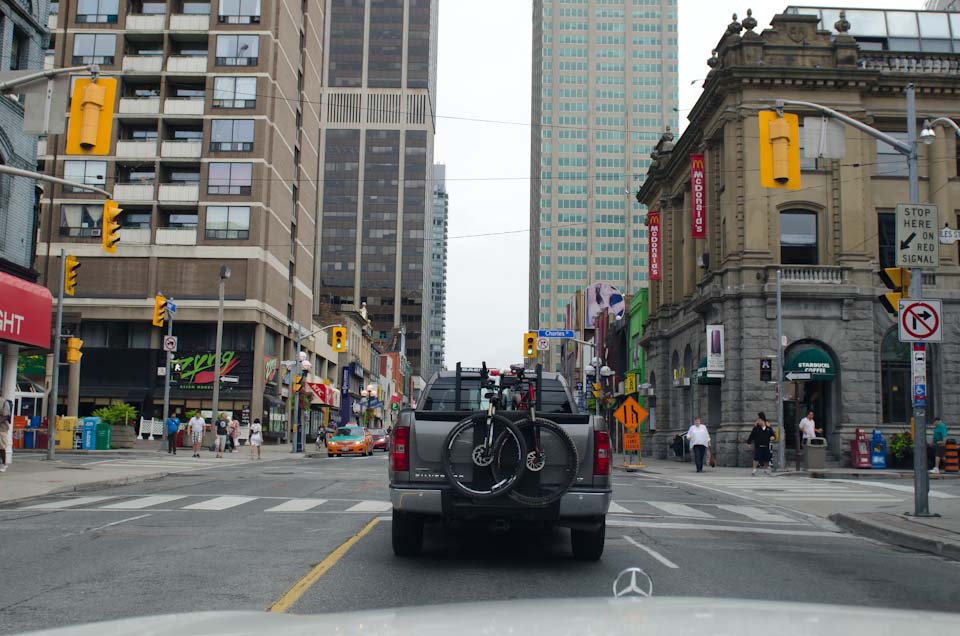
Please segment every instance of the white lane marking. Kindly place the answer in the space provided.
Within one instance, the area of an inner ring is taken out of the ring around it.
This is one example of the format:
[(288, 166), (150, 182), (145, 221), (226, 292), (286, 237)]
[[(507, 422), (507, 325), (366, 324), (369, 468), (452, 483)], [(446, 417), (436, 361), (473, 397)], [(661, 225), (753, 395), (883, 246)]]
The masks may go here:
[[(850, 480), (832, 479), (827, 481), (831, 483), (835, 483), (856, 485), (866, 487), (882, 488), (913, 494), (914, 490), (912, 485), (893, 484), (875, 481), (858, 481)], [(949, 499), (955, 499), (959, 496), (937, 491), (931, 489), (928, 495), (932, 498)]]
[(346, 512), (384, 512), (392, 509), (392, 503), (385, 501), (371, 501), (362, 501), (347, 509)]
[(880, 503), (887, 502), (900, 502), (905, 500), (902, 498), (880, 496), (858, 495), (852, 494), (850, 495), (795, 496), (791, 497), (787, 496), (773, 497), (774, 499), (783, 500), (787, 502), (793, 501), (800, 502), (832, 501), (839, 502), (854, 502), (858, 501), (865, 502), (876, 502)]
[(717, 505), (718, 508), (741, 515), (760, 522), (793, 522), (797, 520), (785, 516), (773, 513), (755, 506), (737, 505)]
[(108, 523), (101, 526), (92, 528), (78, 532), (70, 533), (61, 536), (61, 538), (64, 538), (78, 535), (90, 532), (94, 532), (100, 530), (110, 527), (151, 516), (150, 512), (145, 514)]
[(648, 547), (641, 544), (632, 538), (626, 535), (622, 535), (624, 539), (636, 547), (644, 551), (657, 560), (666, 566), (673, 569), (679, 569), (679, 566), (674, 563), (656, 551)]
[(37, 504), (20, 508), (27, 510), (50, 509), (60, 509), (80, 506), (84, 506), (98, 502), (116, 498), (116, 496), (87, 496), (89, 497), (67, 498), (41, 504)]
[(146, 496), (131, 500), (100, 506), (104, 509), (127, 510), (141, 509), (157, 505), (165, 504), (174, 501), (185, 498), (187, 495), (155, 495), (151, 496)]
[(266, 509), (265, 512), (301, 512), (306, 511), (323, 504), (328, 501), (324, 499), (318, 499), (302, 498), (300, 499), (293, 499), (275, 506)]
[(632, 514), (631, 510), (613, 501), (609, 505), (608, 512), (614, 514), (621, 513)]
[(609, 527), (662, 529), (669, 530), (686, 530), (706, 532), (725, 532), (755, 534), (762, 534), (850, 539), (858, 538), (856, 535), (814, 530), (795, 530), (751, 527), (725, 526), (705, 524), (667, 523), (614, 519), (608, 519), (605, 524)]
[(668, 502), (657, 502), (649, 501), (647, 504), (674, 516), (707, 519), (713, 519), (715, 516), (702, 510), (697, 509), (687, 505)]
[(219, 511), (238, 506), (255, 500), (258, 497), (232, 496), (223, 496), (208, 500), (185, 506), (181, 509), (188, 510), (206, 510)]

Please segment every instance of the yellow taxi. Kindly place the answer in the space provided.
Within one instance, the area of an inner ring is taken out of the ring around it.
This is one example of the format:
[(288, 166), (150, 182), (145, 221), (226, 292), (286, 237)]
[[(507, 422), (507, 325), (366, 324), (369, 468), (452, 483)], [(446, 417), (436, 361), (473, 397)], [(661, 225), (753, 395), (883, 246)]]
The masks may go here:
[(333, 436), (328, 439), (327, 444), (328, 456), (333, 457), (346, 454), (373, 455), (374, 445), (373, 436), (365, 429), (356, 425), (350, 425), (337, 428)]

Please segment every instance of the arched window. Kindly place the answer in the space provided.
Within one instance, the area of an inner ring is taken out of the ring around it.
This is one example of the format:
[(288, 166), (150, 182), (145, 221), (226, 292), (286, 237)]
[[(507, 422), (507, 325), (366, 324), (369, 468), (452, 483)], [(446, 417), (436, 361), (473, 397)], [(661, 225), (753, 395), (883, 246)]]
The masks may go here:
[(888, 423), (905, 423), (909, 422), (911, 407), (910, 360), (910, 344), (899, 342), (898, 331), (894, 327), (883, 338), (881, 346), (882, 421)]
[(817, 218), (816, 212), (800, 209), (789, 209), (780, 213), (780, 247), (782, 264), (807, 265), (819, 265)]

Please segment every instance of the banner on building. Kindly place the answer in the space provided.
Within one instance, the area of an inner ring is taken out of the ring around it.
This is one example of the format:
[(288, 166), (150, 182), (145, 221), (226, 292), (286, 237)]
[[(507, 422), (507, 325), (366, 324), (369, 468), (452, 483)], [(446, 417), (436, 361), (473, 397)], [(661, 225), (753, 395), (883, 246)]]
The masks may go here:
[(724, 370), (724, 325), (708, 325), (706, 327), (707, 349), (707, 364), (706, 369), (708, 374), (713, 373), (722, 373)]
[(649, 280), (661, 280), (661, 256), (660, 211), (649, 211), (647, 220), (648, 228), (649, 269)]
[[(181, 390), (211, 390), (216, 374), (216, 361), (215, 352), (204, 351), (200, 352), (185, 352), (172, 361), (181, 365), (181, 380), (175, 387)], [(220, 368), (221, 387), (227, 387), (233, 390), (250, 390), (252, 386), (253, 372), (253, 352), (241, 352), (230, 350), (221, 351)]]
[(691, 232), (693, 239), (706, 239), (706, 213), (705, 190), (705, 160), (703, 154), (690, 154), (691, 168), (691, 199), (692, 203)]

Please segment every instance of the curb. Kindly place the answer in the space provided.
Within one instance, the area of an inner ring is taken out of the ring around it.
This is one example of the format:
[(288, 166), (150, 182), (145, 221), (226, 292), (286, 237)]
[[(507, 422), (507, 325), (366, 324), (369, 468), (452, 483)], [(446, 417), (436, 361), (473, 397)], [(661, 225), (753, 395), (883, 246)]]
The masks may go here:
[(56, 495), (130, 485), (150, 481), (156, 481), (165, 478), (172, 473), (166, 472), (99, 480), (68, 486), (58, 487), (44, 493), (0, 501), (0, 509), (45, 497)]
[(861, 516), (844, 513), (833, 513), (829, 517), (836, 525), (845, 530), (855, 534), (887, 543), (915, 550), (934, 554), (960, 562), (960, 541), (937, 537), (930, 533), (913, 532), (905, 529), (896, 528), (888, 524)]

